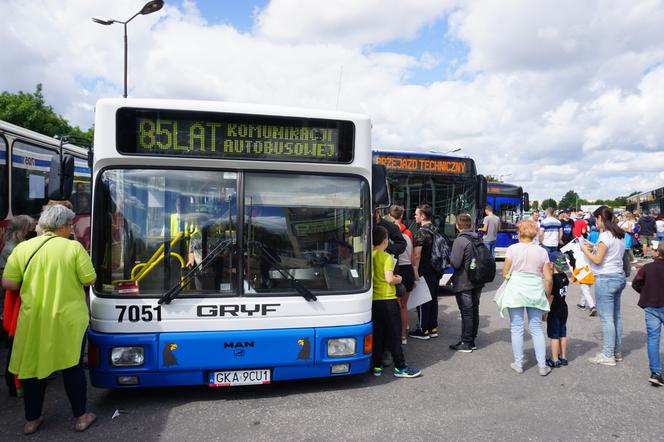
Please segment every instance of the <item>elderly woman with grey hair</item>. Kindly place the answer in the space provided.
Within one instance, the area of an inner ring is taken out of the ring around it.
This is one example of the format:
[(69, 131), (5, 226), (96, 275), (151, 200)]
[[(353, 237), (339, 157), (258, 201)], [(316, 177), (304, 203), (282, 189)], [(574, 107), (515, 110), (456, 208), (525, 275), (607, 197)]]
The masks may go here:
[(96, 416), (86, 410), (87, 385), (81, 358), (81, 352), (89, 320), (84, 288), (95, 283), (96, 274), (86, 251), (80, 243), (69, 239), (74, 213), (69, 209), (59, 204), (44, 208), (39, 220), (43, 235), (18, 244), (8, 259), (2, 278), (2, 286), (11, 290), (20, 290), (21, 304), (9, 369), (23, 381), (25, 414), (24, 434), (30, 434), (36, 432), (42, 422), (42, 409), (47, 379), (55, 371), (62, 371), (65, 388), (76, 420), (75, 431), (84, 431), (95, 421)]

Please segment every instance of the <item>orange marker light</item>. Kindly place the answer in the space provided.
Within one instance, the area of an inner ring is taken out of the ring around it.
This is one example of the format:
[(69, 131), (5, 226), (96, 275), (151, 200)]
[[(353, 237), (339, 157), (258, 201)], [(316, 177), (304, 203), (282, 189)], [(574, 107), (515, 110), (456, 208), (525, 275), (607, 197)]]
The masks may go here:
[(372, 353), (373, 347), (373, 334), (369, 334), (364, 337), (364, 354), (368, 354)]

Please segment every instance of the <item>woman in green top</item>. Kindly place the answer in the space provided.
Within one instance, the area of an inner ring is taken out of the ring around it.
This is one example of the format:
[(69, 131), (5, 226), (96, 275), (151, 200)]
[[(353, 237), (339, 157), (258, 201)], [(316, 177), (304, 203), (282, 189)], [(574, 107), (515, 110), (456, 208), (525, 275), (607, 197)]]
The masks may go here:
[(95, 283), (96, 275), (88, 254), (79, 242), (68, 239), (71, 233), (74, 214), (69, 208), (59, 205), (45, 207), (38, 221), (44, 235), (19, 243), (9, 257), (2, 278), (2, 286), (11, 290), (20, 290), (21, 304), (9, 369), (24, 381), (24, 397), (26, 421), (24, 428), (24, 434), (35, 433), (42, 421), (42, 408), (47, 379), (55, 371), (62, 370), (65, 387), (76, 421), (75, 430), (80, 431), (87, 429), (97, 417), (92, 413), (86, 412), (86, 379), (81, 360), (81, 351), (89, 319), (84, 287)]

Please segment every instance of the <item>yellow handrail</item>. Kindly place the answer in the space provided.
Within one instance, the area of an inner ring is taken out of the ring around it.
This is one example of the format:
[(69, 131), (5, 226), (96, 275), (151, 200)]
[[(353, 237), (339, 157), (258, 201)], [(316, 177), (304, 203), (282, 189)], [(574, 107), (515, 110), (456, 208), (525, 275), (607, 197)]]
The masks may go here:
[[(140, 272), (138, 276), (135, 280), (138, 282), (150, 273), (154, 267), (156, 267), (160, 262), (164, 260), (164, 255), (162, 254), (159, 258), (147, 267), (144, 271)], [(170, 256), (176, 257), (179, 261), (182, 269), (186, 266), (183, 258), (178, 254), (174, 252), (170, 252)], [(182, 281), (182, 274), (181, 279)]]
[[(163, 242), (149, 259), (148, 262), (136, 264), (132, 269), (130, 273), (130, 279), (124, 280), (116, 280), (112, 281), (112, 285), (121, 282), (139, 281), (142, 279), (160, 262), (164, 259), (164, 245)], [(173, 238), (170, 243), (171, 248), (182, 238), (183, 234), (182, 232), (178, 232)], [(170, 252), (170, 256), (175, 256), (180, 262), (182, 268), (186, 267), (183, 258), (178, 254), (174, 252)]]
[[(164, 260), (163, 252), (156, 260), (152, 262), (148, 268), (140, 274), (137, 278), (133, 278), (124, 280), (113, 280), (111, 284), (116, 284), (122, 282), (126, 282), (139, 281), (149, 274), (151, 270)], [(175, 252), (170, 252), (170, 256), (177, 258), (180, 263), (182, 269), (184, 269), (186, 265), (182, 256)], [(146, 266), (146, 263), (141, 263), (136, 266)], [(182, 282), (183, 277), (181, 273), (180, 279)]]
[[(131, 274), (132, 278), (138, 281), (144, 277), (145, 269), (151, 266), (154, 261), (160, 257), (164, 258), (163, 257), (164, 244), (162, 243), (159, 247), (146, 263), (137, 264), (132, 270)], [(174, 238), (170, 242), (171, 249), (183, 235), (183, 232), (178, 232)], [(134, 272), (139, 265), (143, 269), (134, 276)]]

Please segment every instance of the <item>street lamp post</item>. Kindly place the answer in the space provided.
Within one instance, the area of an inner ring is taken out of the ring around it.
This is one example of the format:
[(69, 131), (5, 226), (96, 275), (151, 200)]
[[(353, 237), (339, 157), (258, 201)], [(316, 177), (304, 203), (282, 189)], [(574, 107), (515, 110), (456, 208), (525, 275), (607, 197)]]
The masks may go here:
[(152, 0), (144, 5), (142, 9), (127, 20), (123, 21), (112, 19), (106, 19), (94, 17), (91, 19), (96, 23), (107, 26), (117, 22), (124, 26), (124, 91), (123, 98), (127, 98), (127, 75), (128, 51), (127, 28), (127, 24), (137, 16), (140, 15), (146, 15), (158, 11), (163, 7), (164, 1), (162, 0)]

